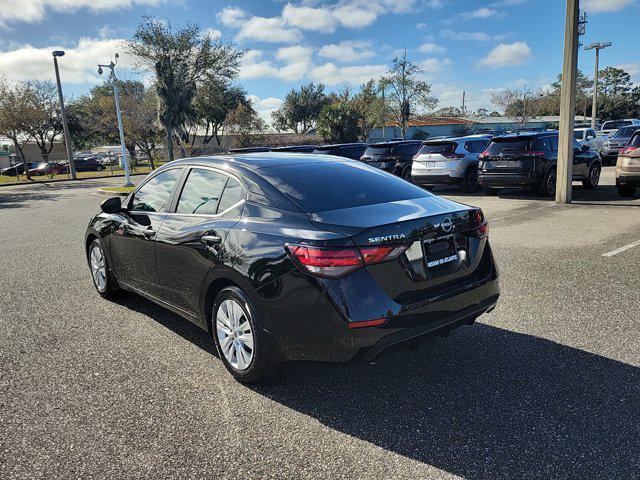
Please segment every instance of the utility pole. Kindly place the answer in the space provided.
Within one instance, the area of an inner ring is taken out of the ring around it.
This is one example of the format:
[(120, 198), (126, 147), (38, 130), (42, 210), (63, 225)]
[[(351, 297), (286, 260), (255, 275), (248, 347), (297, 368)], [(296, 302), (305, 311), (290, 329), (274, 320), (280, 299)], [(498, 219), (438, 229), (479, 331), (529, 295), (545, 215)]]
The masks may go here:
[(73, 153), (73, 148), (68, 127), (66, 112), (62, 90), (57, 58), (65, 55), (64, 51), (57, 50), (52, 52), (54, 63), (55, 72), (61, 112), (61, 116), (63, 125), (63, 130), (65, 138), (65, 143), (67, 155), (69, 163), (69, 172), (74, 180), (77, 178), (75, 167)]
[(556, 189), (556, 203), (561, 204), (571, 203), (572, 197), (573, 144), (574, 138), (575, 103), (578, 51), (579, 27), (579, 0), (566, 0), (566, 7), (564, 53), (561, 92), (559, 138)]
[(110, 64), (98, 64), (98, 72), (101, 76), (103, 72), (103, 67), (109, 68), (111, 72), (109, 76), (113, 86), (115, 104), (121, 147), (123, 165), (125, 172), (125, 186), (134, 186), (130, 179), (130, 169), (123, 128), (122, 118), (119, 100), (119, 95), (117, 83), (117, 78), (115, 74), (115, 68), (119, 56), (116, 52), (115, 56), (116, 62), (111, 61)]
[(591, 126), (595, 131), (595, 127), (597, 115), (597, 91), (598, 87), (599, 65), (599, 50), (612, 46), (612, 42), (600, 42), (591, 44), (585, 47), (586, 51), (594, 49), (595, 51), (595, 59), (593, 91), (592, 107), (591, 118)]
[(462, 94), (462, 107), (461, 109), (463, 118), (465, 115), (465, 105), (466, 95), (466, 91), (463, 91)]

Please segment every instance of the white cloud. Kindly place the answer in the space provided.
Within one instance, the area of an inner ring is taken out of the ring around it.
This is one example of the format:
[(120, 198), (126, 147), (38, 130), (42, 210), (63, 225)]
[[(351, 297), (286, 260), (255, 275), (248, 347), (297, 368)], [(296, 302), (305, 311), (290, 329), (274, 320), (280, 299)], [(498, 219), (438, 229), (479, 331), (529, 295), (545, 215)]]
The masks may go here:
[(274, 17), (270, 18), (254, 16), (247, 20), (243, 21), (236, 36), (237, 41), (249, 40), (276, 43), (293, 43), (300, 40), (302, 36), (300, 31), (296, 29), (287, 27), (282, 19), (278, 17)]
[(248, 79), (266, 77), (275, 77), (278, 71), (269, 60), (263, 60), (263, 52), (258, 50), (249, 50), (243, 58), (239, 75), (241, 79)]
[(416, 24), (415, 28), (419, 30), (423, 30), (427, 28), (428, 24), (424, 22), (420, 22)]
[(460, 16), (466, 19), (484, 19), (496, 16), (499, 14), (496, 10), (487, 7), (483, 7), (478, 9), (460, 14)]
[(376, 79), (384, 75), (387, 69), (386, 65), (345, 66), (339, 67), (332, 63), (324, 63), (326, 64), (314, 67), (309, 73), (310, 78), (317, 82), (321, 82), (327, 85), (332, 86), (345, 83), (353, 85), (359, 85), (364, 83), (373, 78)]
[(216, 18), (225, 26), (235, 28), (239, 28), (242, 24), (247, 15), (245, 11), (237, 7), (227, 6), (220, 11), (216, 14)]
[(634, 83), (640, 83), (640, 63), (628, 63), (624, 64), (618, 65), (615, 67), (625, 70), (630, 75)]
[(419, 64), (420, 67), (425, 70), (425, 75), (428, 76), (432, 74), (440, 73), (444, 68), (452, 65), (453, 61), (450, 59), (427, 58), (427, 59), (420, 61)]
[(442, 30), (441, 36), (445, 38), (456, 40), (467, 41), (477, 41), (481, 42), (496, 41), (501, 41), (505, 39), (512, 34), (508, 33), (495, 35), (491, 35), (484, 32), (466, 32), (453, 30), (449, 29)]
[(248, 99), (252, 102), (253, 107), (261, 118), (267, 123), (271, 123), (271, 113), (280, 107), (283, 103), (281, 99), (273, 97), (263, 98), (253, 95), (248, 95)]
[(422, 53), (441, 53), (447, 50), (443, 47), (435, 43), (431, 42), (428, 42), (423, 44), (417, 49)]
[(480, 60), (478, 64), (480, 66), (495, 68), (520, 65), (526, 63), (531, 56), (532, 52), (530, 47), (524, 42), (516, 42), (509, 44), (501, 44), (491, 50), (487, 56)]
[(2, 0), (0, 3), (0, 25), (5, 25), (12, 22), (25, 22), (29, 23), (42, 21), (48, 11), (66, 12), (70, 12), (81, 9), (87, 9), (96, 12), (103, 12), (129, 8), (138, 5), (159, 5), (163, 0), (48, 0)]
[(212, 39), (213, 40), (217, 40), (221, 38), (223, 33), (219, 30), (211, 28), (205, 28), (201, 33), (202, 38), (208, 37)]
[(343, 5), (335, 8), (333, 12), (336, 19), (341, 25), (348, 28), (357, 29), (367, 27), (375, 22), (380, 12), (378, 8), (369, 8), (364, 6), (360, 6), (348, 4)]
[(107, 63), (117, 51), (120, 55), (118, 69), (133, 67), (134, 59), (128, 55), (123, 47), (125, 40), (119, 39), (100, 39), (81, 38), (76, 46), (71, 48), (63, 48), (59, 46), (51, 46), (38, 48), (28, 45), (23, 46), (14, 50), (0, 52), (0, 70), (9, 81), (34, 80), (54, 80), (54, 71), (51, 53), (54, 50), (65, 50), (65, 56), (59, 60), (59, 65), (63, 82), (72, 84), (93, 83), (98, 82), (100, 77), (97, 73), (97, 62)]
[(330, 10), (326, 8), (322, 7), (317, 8), (287, 4), (282, 11), (282, 18), (287, 24), (305, 30), (310, 30), (331, 33), (335, 31), (335, 20)]
[(275, 58), (280, 64), (278, 65), (271, 60), (264, 59), (264, 52), (257, 50), (249, 50), (243, 59), (243, 63), (240, 73), (240, 79), (246, 79), (268, 77), (278, 78), (285, 81), (298, 80), (302, 78), (311, 68), (311, 60), (313, 49), (309, 47), (297, 46), (279, 48), (275, 54)]
[(632, 4), (636, 0), (583, 0), (583, 1), (581, 6), (586, 10), (593, 13), (604, 12), (611, 12), (618, 11)]
[(367, 41), (344, 41), (338, 44), (329, 44), (322, 47), (319, 51), (319, 55), (322, 57), (345, 63), (363, 60), (373, 57), (375, 54), (371, 42)]

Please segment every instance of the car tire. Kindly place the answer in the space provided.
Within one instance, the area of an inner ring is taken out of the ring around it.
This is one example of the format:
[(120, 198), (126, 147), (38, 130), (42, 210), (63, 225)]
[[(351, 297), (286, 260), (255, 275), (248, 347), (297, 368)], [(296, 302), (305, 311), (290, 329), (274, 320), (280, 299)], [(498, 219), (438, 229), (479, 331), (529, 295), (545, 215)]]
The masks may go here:
[(596, 164), (591, 167), (589, 171), (588, 178), (582, 181), (582, 184), (585, 189), (594, 189), (598, 186), (601, 172), (600, 166)]
[(259, 383), (271, 378), (277, 371), (279, 365), (271, 360), (268, 342), (258, 313), (246, 295), (239, 287), (227, 287), (217, 294), (212, 311), (211, 328), (214, 342), (220, 358), (226, 368), (236, 380), (242, 383)]
[(542, 193), (546, 196), (555, 196), (556, 192), (556, 183), (557, 179), (556, 172), (552, 170), (547, 172), (544, 178), (541, 188)]
[(91, 243), (87, 251), (87, 256), (94, 286), (97, 292), (105, 299), (111, 299), (120, 291), (116, 281), (110, 270), (110, 266), (101, 241), (95, 238)]
[(402, 172), (402, 178), (407, 181), (410, 182), (412, 182), (411, 173), (411, 165), (410, 165), (406, 167), (405, 167)]
[(469, 168), (465, 174), (464, 183), (464, 187), (465, 191), (469, 193), (473, 193), (477, 192), (478, 188), (478, 178), (477, 169), (473, 168)]
[(96, 169), (97, 171), (101, 171), (105, 170), (105, 167), (103, 166), (97, 166)]
[(617, 187), (618, 193), (621, 197), (626, 197), (626, 198), (634, 196), (636, 192), (636, 188), (632, 187), (624, 186), (619, 186)]

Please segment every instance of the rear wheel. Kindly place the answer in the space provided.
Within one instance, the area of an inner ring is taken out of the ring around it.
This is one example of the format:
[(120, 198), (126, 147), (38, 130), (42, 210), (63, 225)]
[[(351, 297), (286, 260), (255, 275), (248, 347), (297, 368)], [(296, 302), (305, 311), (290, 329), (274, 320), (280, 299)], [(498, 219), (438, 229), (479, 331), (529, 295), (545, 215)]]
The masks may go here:
[(464, 187), (465, 191), (471, 193), (475, 193), (478, 189), (478, 178), (477, 169), (473, 168), (469, 168), (465, 174), (464, 183)]
[(405, 167), (402, 172), (402, 178), (406, 180), (407, 181), (411, 182), (411, 165)]
[(635, 195), (636, 189), (637, 188), (625, 186), (618, 186), (617, 189), (620, 196), (625, 197), (631, 197)]
[(212, 329), (215, 345), (225, 366), (235, 379), (243, 383), (255, 383), (263, 381), (274, 375), (277, 370), (277, 364), (271, 362), (267, 342), (257, 313), (242, 290), (236, 287), (229, 287), (222, 290), (216, 297), (213, 310)]
[(583, 187), (587, 189), (595, 189), (599, 183), (601, 169), (599, 165), (594, 165), (590, 168), (588, 178), (582, 181)]
[(555, 171), (549, 171), (544, 178), (542, 185), (542, 193), (547, 196), (554, 196), (556, 192), (556, 183), (557, 179)]

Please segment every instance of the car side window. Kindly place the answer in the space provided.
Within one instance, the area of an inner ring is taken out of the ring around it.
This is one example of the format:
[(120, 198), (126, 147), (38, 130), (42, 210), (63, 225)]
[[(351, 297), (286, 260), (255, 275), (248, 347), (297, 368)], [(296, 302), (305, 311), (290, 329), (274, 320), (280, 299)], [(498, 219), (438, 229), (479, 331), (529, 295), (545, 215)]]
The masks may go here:
[(553, 136), (549, 138), (550, 144), (550, 146), (552, 151), (556, 152), (558, 149), (558, 138), (557, 136)]
[(226, 183), (229, 177), (223, 174), (215, 172), (211, 170), (194, 168), (190, 171), (183, 188), (178, 203), (176, 212), (184, 214), (199, 214), (212, 215), (217, 213), (219, 203)]
[(533, 149), (537, 151), (547, 151), (551, 149), (550, 137), (541, 137), (536, 140), (534, 144)]
[(223, 212), (234, 205), (240, 201), (244, 198), (244, 191), (240, 183), (236, 180), (232, 178), (229, 178), (221, 198), (218, 208), (217, 213)]
[(177, 181), (180, 177), (182, 173), (182, 168), (173, 168), (160, 173), (144, 184), (133, 196), (131, 206), (131, 211), (158, 212), (162, 212), (166, 211), (172, 193)]

